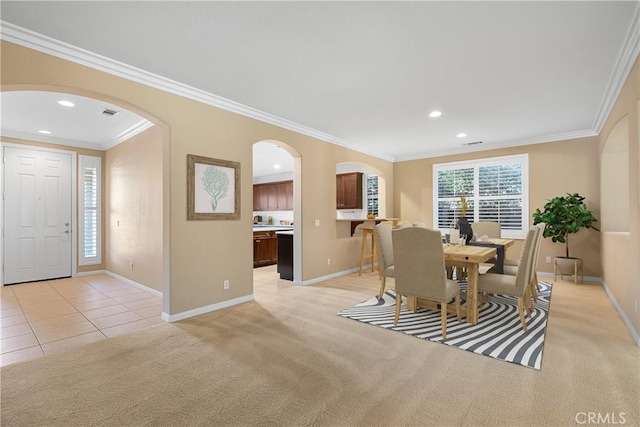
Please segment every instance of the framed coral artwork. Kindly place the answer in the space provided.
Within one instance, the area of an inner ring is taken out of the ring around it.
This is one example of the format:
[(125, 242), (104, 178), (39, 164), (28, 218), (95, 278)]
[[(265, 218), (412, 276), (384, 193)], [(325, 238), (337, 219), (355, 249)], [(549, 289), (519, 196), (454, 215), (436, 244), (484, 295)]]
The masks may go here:
[(188, 154), (187, 159), (187, 220), (234, 220), (240, 218), (240, 163)]

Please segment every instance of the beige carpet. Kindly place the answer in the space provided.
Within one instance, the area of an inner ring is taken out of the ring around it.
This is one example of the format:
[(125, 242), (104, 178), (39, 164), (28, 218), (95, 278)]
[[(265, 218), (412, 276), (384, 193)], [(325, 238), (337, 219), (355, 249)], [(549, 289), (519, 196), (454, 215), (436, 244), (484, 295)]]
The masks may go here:
[(639, 425), (640, 352), (599, 285), (578, 285), (558, 281), (554, 288), (542, 370), (537, 371), (363, 324), (335, 315), (341, 310), (369, 297), (377, 291), (377, 275), (368, 274), (361, 277), (355, 275), (308, 287), (256, 286), (256, 301), (184, 321), (146, 329), (135, 334), (96, 342), (81, 349), (5, 367), (0, 370), (2, 426), (230, 426), (239, 425), (280, 426), (327, 425), (331, 426), (518, 425), (576, 425), (576, 415), (584, 412), (623, 415), (626, 425)]

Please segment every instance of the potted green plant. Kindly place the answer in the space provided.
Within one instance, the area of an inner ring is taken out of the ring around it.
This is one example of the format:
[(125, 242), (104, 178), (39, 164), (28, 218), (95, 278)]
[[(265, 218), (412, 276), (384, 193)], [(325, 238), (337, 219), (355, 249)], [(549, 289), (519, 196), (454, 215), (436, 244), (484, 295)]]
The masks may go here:
[(565, 243), (565, 257), (556, 257), (555, 264), (562, 274), (568, 274), (577, 275), (577, 271), (582, 271), (582, 260), (579, 258), (570, 257), (569, 248), (569, 234), (577, 233), (582, 228), (592, 228), (598, 231), (600, 230), (593, 225), (597, 220), (592, 211), (587, 208), (584, 202), (585, 197), (581, 196), (578, 193), (568, 194), (565, 196), (555, 197), (545, 204), (543, 210), (537, 209), (533, 214), (534, 224), (545, 223), (545, 228), (543, 234), (545, 238), (551, 237), (553, 242)]

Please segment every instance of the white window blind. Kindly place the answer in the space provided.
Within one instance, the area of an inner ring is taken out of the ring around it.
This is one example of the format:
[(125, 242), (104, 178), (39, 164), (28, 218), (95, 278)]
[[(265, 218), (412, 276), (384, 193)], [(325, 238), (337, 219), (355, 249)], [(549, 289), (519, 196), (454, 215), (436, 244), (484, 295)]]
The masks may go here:
[(466, 216), (470, 223), (478, 221), (492, 221), (501, 223), (502, 236), (508, 238), (523, 238), (529, 227), (528, 212), (528, 154), (518, 155), (451, 163), (437, 164), (433, 166), (434, 194), (434, 225), (442, 231), (447, 230), (460, 216), (461, 201), (459, 196), (464, 194), (467, 199), (468, 208)]
[(79, 265), (101, 264), (101, 211), (101, 160), (99, 157), (87, 156), (80, 156), (80, 180), (79, 187), (83, 193), (79, 196), (80, 202), (80, 234), (79, 239), (80, 245), (79, 252), (80, 254)]
[(378, 184), (378, 175), (366, 175), (367, 203), (367, 214), (373, 214), (377, 216), (379, 212)]

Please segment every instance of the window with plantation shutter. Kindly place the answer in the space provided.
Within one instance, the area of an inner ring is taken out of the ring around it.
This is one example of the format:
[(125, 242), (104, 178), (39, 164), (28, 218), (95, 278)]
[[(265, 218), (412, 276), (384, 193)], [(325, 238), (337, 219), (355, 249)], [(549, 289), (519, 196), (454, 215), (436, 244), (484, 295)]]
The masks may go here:
[(366, 183), (367, 195), (366, 193), (367, 201), (367, 214), (373, 214), (377, 216), (379, 214), (378, 191), (378, 175), (366, 175)]
[(79, 210), (80, 216), (79, 223), (80, 227), (79, 234), (79, 242), (80, 246), (79, 251), (79, 265), (101, 264), (101, 160), (99, 157), (85, 156), (80, 156), (80, 179), (79, 188), (81, 189)]
[(478, 221), (500, 222), (503, 238), (523, 238), (529, 226), (528, 215), (528, 154), (518, 155), (460, 162), (437, 164), (433, 166), (434, 193), (434, 226), (442, 231), (448, 230), (460, 217), (461, 201), (460, 196), (464, 195), (467, 199), (468, 208), (466, 216), (470, 223)]

